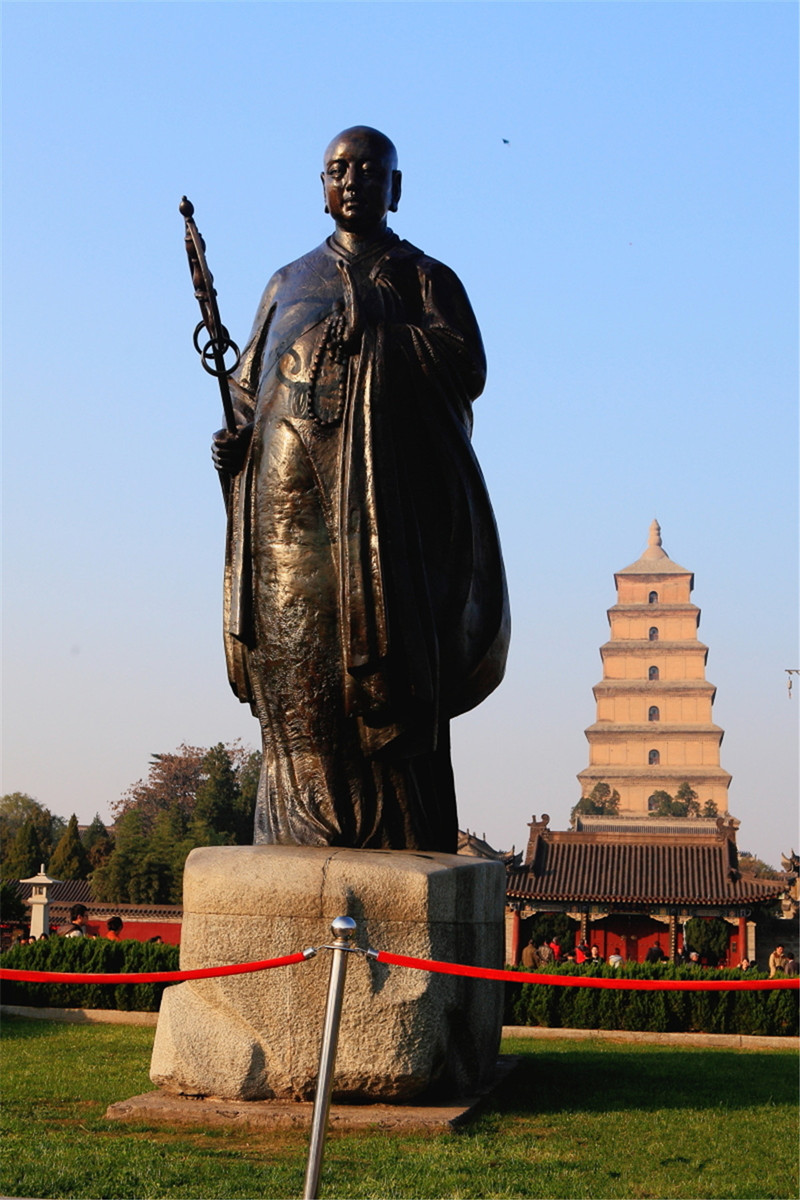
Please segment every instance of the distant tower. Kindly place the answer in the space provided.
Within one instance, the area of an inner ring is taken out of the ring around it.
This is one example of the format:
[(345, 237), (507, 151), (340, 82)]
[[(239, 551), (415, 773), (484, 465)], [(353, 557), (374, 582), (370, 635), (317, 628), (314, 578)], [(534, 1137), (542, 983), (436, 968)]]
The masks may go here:
[(590, 766), (578, 775), (584, 797), (602, 780), (620, 793), (619, 816), (645, 816), (648, 812), (648, 798), (659, 789), (673, 794), (686, 781), (697, 793), (701, 808), (707, 800), (714, 800), (720, 816), (727, 814), (730, 774), (720, 767), (720, 746), (724, 731), (712, 722), (712, 705), (716, 688), (704, 678), (708, 648), (697, 639), (700, 609), (689, 601), (694, 584), (693, 573), (673, 562), (663, 550), (659, 523), (652, 521), (647, 549), (636, 562), (615, 574), (618, 602), (608, 611), (611, 639), (600, 648), (604, 679), (592, 689), (597, 703), (597, 721), (585, 731), (590, 745)]

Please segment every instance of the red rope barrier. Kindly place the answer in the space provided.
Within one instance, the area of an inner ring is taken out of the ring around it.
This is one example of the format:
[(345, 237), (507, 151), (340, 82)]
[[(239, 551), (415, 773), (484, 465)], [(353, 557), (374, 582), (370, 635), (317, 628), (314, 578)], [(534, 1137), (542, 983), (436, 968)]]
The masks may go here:
[[(776, 978), (763, 980), (675, 980), (611, 978), (541, 974), (470, 966), (461, 964), (416, 958), (379, 951), (375, 957), (378, 962), (431, 972), (516, 983), (530, 983), (560, 986), (652, 991), (744, 991), (751, 990), (800, 989), (800, 978)], [(0, 979), (28, 982), (63, 984), (77, 983), (128, 984), (159, 982), (174, 983), (187, 980), (247, 974), (301, 962), (312, 956), (305, 952), (299, 952), (284, 957), (241, 964), (185, 970), (130, 974), (61, 973), (0, 968)]]
[(453, 963), (415, 958), (381, 951), (377, 954), (377, 961), (432, 972), (520, 983), (531, 983), (579, 987), (642, 990), (693, 990), (716, 991), (768, 990), (785, 988), (797, 990), (800, 986), (800, 978), (788, 978), (759, 980), (633, 980), (622, 978), (603, 978), (588, 976), (549, 975), (469, 966)]
[(284, 957), (242, 964), (186, 970), (123, 974), (63, 973), (0, 968), (0, 979), (30, 982), (65, 984), (73, 983), (132, 984), (158, 982), (174, 983), (187, 980), (246, 974), (305, 961), (309, 956), (301, 951)]

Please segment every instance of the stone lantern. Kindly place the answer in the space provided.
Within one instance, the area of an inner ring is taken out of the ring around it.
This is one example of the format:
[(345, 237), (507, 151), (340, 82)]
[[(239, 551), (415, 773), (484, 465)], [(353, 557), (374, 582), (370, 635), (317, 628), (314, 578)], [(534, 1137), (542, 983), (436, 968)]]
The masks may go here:
[(46, 875), (44, 864), (41, 864), (40, 871), (38, 875), (19, 881), (33, 885), (31, 896), (27, 903), (31, 906), (30, 927), (30, 935), (37, 938), (43, 933), (49, 934), (50, 927), (49, 914), (50, 897), (49, 892), (50, 885), (61, 882)]

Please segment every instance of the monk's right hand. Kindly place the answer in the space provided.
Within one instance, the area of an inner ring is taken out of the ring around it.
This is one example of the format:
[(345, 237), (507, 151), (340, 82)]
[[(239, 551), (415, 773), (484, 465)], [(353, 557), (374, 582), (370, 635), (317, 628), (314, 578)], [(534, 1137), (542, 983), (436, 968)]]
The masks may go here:
[(232, 476), (237, 475), (242, 469), (253, 431), (253, 423), (240, 427), (234, 434), (226, 429), (218, 431), (214, 434), (212, 444), (212, 460), (217, 471)]

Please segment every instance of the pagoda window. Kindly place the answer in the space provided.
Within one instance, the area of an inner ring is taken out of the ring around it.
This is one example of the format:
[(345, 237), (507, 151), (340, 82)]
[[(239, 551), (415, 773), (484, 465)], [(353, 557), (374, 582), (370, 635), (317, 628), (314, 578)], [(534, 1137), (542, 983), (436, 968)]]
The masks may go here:
[(650, 591), (648, 598), (648, 604), (657, 604), (659, 601), (658, 593), (655, 591)]
[(648, 639), (651, 641), (657, 641), (659, 637), (659, 631), (657, 627), (650, 627), (648, 635)]
[(649, 667), (648, 672), (648, 679), (651, 681), (657, 681), (659, 678), (659, 668), (654, 665)]
[(648, 720), (652, 722), (660, 720), (660, 709), (656, 706), (651, 706), (648, 711)]
[(660, 765), (660, 755), (659, 751), (655, 749), (650, 749), (648, 756), (648, 764), (652, 766), (653, 765)]

